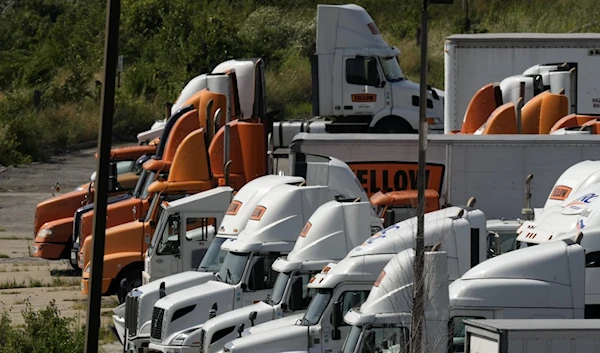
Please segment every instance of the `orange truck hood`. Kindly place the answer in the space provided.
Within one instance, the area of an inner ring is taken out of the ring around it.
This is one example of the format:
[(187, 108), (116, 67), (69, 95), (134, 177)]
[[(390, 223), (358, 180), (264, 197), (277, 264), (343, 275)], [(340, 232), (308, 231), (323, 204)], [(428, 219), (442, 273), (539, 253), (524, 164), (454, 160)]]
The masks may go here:
[[(133, 197), (132, 198), (111, 204), (107, 206), (107, 213), (106, 228), (112, 227), (136, 220), (143, 216), (149, 207), (149, 201)], [(93, 210), (86, 213), (82, 218), (82, 232), (81, 234), (84, 238), (91, 235), (92, 231), (94, 210)], [(133, 211), (135, 207), (135, 214)]]
[(52, 234), (48, 235), (45, 237), (39, 237), (36, 233), (35, 240), (36, 243), (63, 243), (68, 242), (71, 238), (71, 233), (72, 235), (74, 216), (58, 219), (53, 221), (47, 222), (42, 225), (43, 229), (48, 229), (52, 231)]
[[(139, 253), (141, 257), (148, 246), (154, 230), (150, 227), (149, 222), (133, 221), (118, 225), (106, 230), (105, 247), (105, 257), (119, 253)], [(80, 249), (80, 256), (82, 256), (83, 270), (87, 266), (91, 259), (91, 252), (93, 236), (88, 236)], [(128, 265), (124, 263), (118, 268), (104, 268), (103, 273), (103, 278), (115, 278), (117, 274), (115, 271)], [(144, 242), (146, 237), (148, 238), (148, 243)]]
[(44, 223), (63, 218), (73, 217), (74, 213), (77, 208), (81, 207), (87, 192), (87, 188), (86, 190), (72, 191), (43, 201), (37, 204), (35, 213), (34, 226), (34, 234), (36, 235), (40, 228)]

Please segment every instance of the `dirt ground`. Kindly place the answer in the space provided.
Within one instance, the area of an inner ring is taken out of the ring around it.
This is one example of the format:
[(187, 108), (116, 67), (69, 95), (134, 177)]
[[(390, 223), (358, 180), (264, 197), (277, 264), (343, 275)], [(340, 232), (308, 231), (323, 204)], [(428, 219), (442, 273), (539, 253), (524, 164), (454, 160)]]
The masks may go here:
[[(95, 148), (92, 148), (56, 156), (46, 163), (35, 163), (23, 166), (0, 168), (0, 311), (9, 309), (14, 325), (23, 323), (21, 312), (29, 302), (34, 310), (45, 308), (53, 299), (63, 316), (78, 317), (84, 325), (87, 308), (87, 298), (81, 294), (79, 288), (80, 276), (75, 275), (67, 261), (51, 261), (30, 257), (30, 253), (34, 236), (33, 231), (35, 204), (52, 196), (51, 189), (57, 182), (60, 186), (60, 193), (68, 192), (87, 182), (96, 167)], [(104, 297), (102, 307), (102, 320), (104, 328), (111, 323), (112, 310), (118, 303), (115, 297)], [(114, 343), (102, 347), (105, 352), (122, 352), (122, 345)], [(113, 337), (107, 329), (102, 329), (101, 336), (104, 342), (112, 341)]]

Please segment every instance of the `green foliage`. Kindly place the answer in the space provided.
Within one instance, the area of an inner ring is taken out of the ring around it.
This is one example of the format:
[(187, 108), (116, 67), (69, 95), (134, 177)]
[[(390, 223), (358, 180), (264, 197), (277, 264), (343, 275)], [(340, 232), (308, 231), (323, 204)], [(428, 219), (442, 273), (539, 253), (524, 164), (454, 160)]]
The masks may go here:
[(62, 317), (54, 301), (52, 301), (47, 307), (35, 312), (29, 303), (26, 303), (26, 308), (21, 312), (25, 323), (23, 328), (14, 327), (7, 312), (2, 313), (0, 317), (0, 353), (11, 353), (15, 352), (28, 353), (76, 353), (83, 352), (84, 348), (85, 329), (76, 325), (75, 319)]
[[(267, 65), (268, 108), (281, 111), (284, 118), (309, 118), (311, 81), (308, 57), (315, 52), (316, 7), (320, 0), (169, 0), (122, 0), (119, 52), (124, 58), (124, 67), (117, 92), (113, 139), (133, 141), (138, 132), (148, 129), (154, 120), (162, 117), (164, 103), (174, 101), (185, 84), (196, 75), (210, 72), (218, 63), (232, 58), (263, 57)], [(97, 124), (100, 113), (99, 82), (102, 78), (106, 0), (0, 0), (0, 164), (13, 164), (45, 159), (52, 154), (79, 143), (97, 139)], [(597, 7), (593, 0), (530, 0), (469, 0), (471, 32), (600, 32)], [(401, 49), (400, 59), (404, 73), (412, 80), (419, 80), (419, 48), (416, 44), (416, 29), (420, 26), (421, 0), (353, 0), (368, 11), (388, 43)], [(446, 36), (464, 31), (465, 15), (461, 0), (451, 5), (430, 5), (429, 28), (429, 84), (443, 89), (443, 43)], [(40, 91), (39, 105), (35, 106), (34, 93)], [(327, 4), (346, 4), (344, 0), (330, 0)]]

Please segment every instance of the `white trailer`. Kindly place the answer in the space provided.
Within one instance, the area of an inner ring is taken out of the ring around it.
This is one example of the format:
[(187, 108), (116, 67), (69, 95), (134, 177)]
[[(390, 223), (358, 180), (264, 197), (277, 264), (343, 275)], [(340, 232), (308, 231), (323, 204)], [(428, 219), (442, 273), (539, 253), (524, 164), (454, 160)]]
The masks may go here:
[(466, 353), (562, 353), (568, 351), (580, 353), (595, 353), (600, 352), (600, 320), (573, 319), (569, 320), (545, 320), (541, 319), (521, 320), (497, 319), (493, 320), (465, 320), (466, 338)]
[(582, 80), (576, 101), (578, 114), (600, 114), (600, 93), (594, 85), (599, 81), (600, 71), (594, 70), (600, 62), (600, 34), (592, 33), (563, 34), (559, 33), (489, 33), (487, 34), (463, 34), (448, 36), (445, 41), (444, 56), (445, 103), (444, 108), (444, 133), (460, 130), (467, 107), (474, 94), (481, 88), (490, 83), (499, 82), (505, 78), (522, 73), (533, 65), (548, 64), (577, 63), (578, 71), (584, 67), (588, 69), (584, 76), (580, 71), (577, 75), (577, 80)]
[[(427, 144), (427, 165), (428, 175), (427, 188), (439, 191), (442, 204), (466, 204), (470, 197), (476, 197), (477, 207), (483, 211), (489, 219), (500, 218), (514, 219), (520, 217), (525, 198), (525, 181), (528, 175), (533, 174), (531, 205), (539, 211), (544, 205), (556, 181), (563, 172), (577, 162), (596, 158), (600, 140), (592, 135), (431, 135)], [(384, 192), (400, 190), (416, 189), (418, 139), (417, 135), (399, 134), (373, 135), (367, 134), (319, 134), (301, 133), (295, 137), (289, 151), (290, 167), (306, 158), (306, 154), (329, 155), (345, 162), (350, 166), (369, 195), (380, 190)]]

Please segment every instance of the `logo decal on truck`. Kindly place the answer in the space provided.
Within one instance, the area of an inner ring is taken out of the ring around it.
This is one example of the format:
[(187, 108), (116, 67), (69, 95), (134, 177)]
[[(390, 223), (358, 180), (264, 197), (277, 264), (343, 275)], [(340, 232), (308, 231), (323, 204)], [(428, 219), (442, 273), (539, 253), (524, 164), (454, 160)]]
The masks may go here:
[(367, 102), (369, 103), (376, 102), (377, 96), (376, 94), (363, 93), (361, 94), (352, 94), (351, 97), (352, 102), (357, 102), (362, 103)]
[(552, 191), (550, 198), (552, 200), (557, 200), (561, 201), (566, 199), (569, 195), (572, 190), (570, 187), (562, 185), (557, 185)]
[[(369, 197), (380, 191), (384, 193), (392, 191), (413, 190), (417, 189), (418, 162), (349, 162), (347, 163), (354, 172), (365, 191)], [(445, 170), (444, 164), (431, 163), (426, 164), (426, 188), (434, 190), (441, 194)]]

